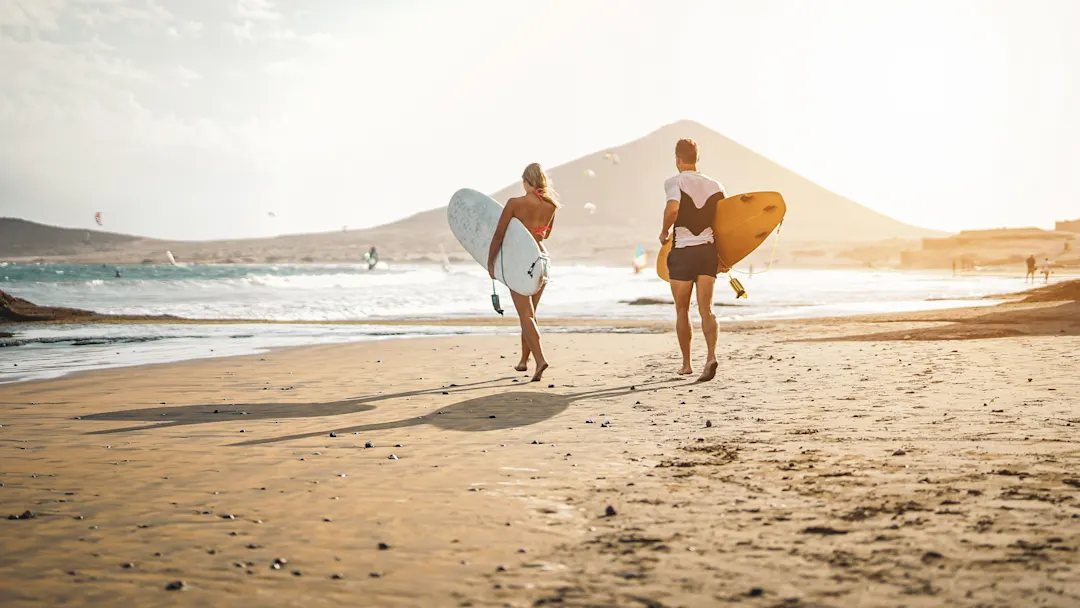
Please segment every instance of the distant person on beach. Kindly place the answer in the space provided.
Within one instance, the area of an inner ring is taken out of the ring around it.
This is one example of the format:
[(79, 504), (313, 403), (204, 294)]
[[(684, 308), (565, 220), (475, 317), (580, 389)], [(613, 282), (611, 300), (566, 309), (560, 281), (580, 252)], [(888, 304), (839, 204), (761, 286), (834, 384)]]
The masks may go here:
[(368, 253), (367, 258), (368, 266), (369, 270), (373, 269), (377, 265), (378, 261), (378, 254), (375, 246), (372, 246)]
[(543, 241), (550, 237), (556, 212), (559, 207), (557, 195), (542, 167), (537, 163), (532, 163), (525, 168), (521, 178), (526, 195), (510, 199), (504, 207), (491, 242), (488, 259), (489, 276), (495, 280), (494, 262), (502, 246), (506, 231), (511, 220), (516, 218), (527, 228), (539, 245), (542, 255), (542, 272), (544, 279), (538, 292), (530, 297), (510, 291), (518, 315), (522, 332), (521, 339), (522, 355), (515, 369), (526, 372), (530, 355), (535, 359), (536, 368), (531, 381), (538, 382), (549, 365), (543, 353), (536, 317), (536, 311), (545, 286), (548, 271), (547, 254)]
[(667, 260), (671, 289), (675, 304), (677, 334), (682, 356), (680, 375), (689, 375), (693, 373), (690, 357), (692, 334), (690, 307), (693, 290), (697, 287), (697, 302), (707, 349), (707, 360), (699, 381), (711, 381), (717, 373), (716, 345), (718, 337), (718, 326), (712, 307), (714, 289), (719, 263), (712, 229), (718, 201), (726, 197), (725, 189), (720, 183), (698, 171), (699, 149), (692, 139), (680, 139), (675, 146), (675, 164), (679, 173), (665, 181), (666, 206), (663, 217), (663, 227), (659, 237), (662, 246), (673, 238), (672, 248)]
[(1044, 276), (1044, 282), (1047, 283), (1049, 282), (1049, 277), (1051, 273), (1051, 267), (1052, 263), (1047, 256), (1044, 261), (1042, 268), (1042, 273)]
[(1031, 282), (1034, 283), (1036, 279), (1036, 267), (1037, 261), (1034, 255), (1030, 254), (1026, 260), (1026, 268), (1025, 281), (1026, 283), (1030, 277)]

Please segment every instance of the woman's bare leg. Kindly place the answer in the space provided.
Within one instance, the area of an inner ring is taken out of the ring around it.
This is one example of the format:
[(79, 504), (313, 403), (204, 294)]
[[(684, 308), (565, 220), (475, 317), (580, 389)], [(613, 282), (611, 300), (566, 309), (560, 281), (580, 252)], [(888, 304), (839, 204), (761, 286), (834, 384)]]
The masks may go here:
[[(526, 340), (523, 332), (521, 340), (521, 347), (522, 354), (520, 360), (514, 369), (521, 372), (527, 371), (528, 361), (530, 356), (531, 350)], [(538, 307), (539, 302), (544, 290), (544, 286), (541, 286), (540, 291), (533, 295), (531, 298), (534, 314)]]
[(522, 331), (522, 336), (531, 354), (536, 359), (536, 370), (531, 381), (539, 381), (542, 377), (543, 372), (547, 369), (548, 364), (543, 354), (538, 327), (536, 321), (535, 310), (532, 297), (510, 292), (517, 311)]

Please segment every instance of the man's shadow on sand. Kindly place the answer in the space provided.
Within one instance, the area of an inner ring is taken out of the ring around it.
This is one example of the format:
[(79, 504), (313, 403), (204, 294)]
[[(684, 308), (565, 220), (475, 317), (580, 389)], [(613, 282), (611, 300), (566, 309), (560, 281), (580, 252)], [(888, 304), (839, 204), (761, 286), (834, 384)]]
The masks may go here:
[[(628, 386), (565, 394), (520, 390), (514, 390), (457, 402), (425, 415), (408, 419), (249, 441), (233, 444), (237, 446), (259, 445), (327, 435), (404, 428), (429, 424), (441, 429), (474, 432), (497, 430), (532, 425), (549, 419), (565, 411), (571, 403), (588, 398), (618, 397), (681, 384), (681, 379), (649, 382)], [(90, 432), (91, 435), (132, 432), (241, 419), (256, 420), (334, 416), (364, 412), (376, 409), (370, 403), (413, 396), (462, 393), (499, 386), (494, 384), (511, 378), (501, 378), (466, 385), (443, 388), (418, 390), (322, 403), (278, 403), (174, 406), (112, 412), (82, 416), (81, 420), (154, 422), (154, 424)]]
[(589, 398), (607, 398), (652, 391), (679, 381), (668, 380), (643, 383), (636, 385), (565, 394), (530, 391), (514, 391), (480, 397), (448, 405), (426, 415), (394, 421), (334, 429), (263, 439), (258, 439), (232, 444), (232, 446), (246, 446), (261, 445), (322, 436), (326, 437), (332, 432), (336, 434), (357, 433), (430, 425), (440, 429), (467, 432), (481, 432), (528, 426), (542, 422), (564, 412), (573, 402)]

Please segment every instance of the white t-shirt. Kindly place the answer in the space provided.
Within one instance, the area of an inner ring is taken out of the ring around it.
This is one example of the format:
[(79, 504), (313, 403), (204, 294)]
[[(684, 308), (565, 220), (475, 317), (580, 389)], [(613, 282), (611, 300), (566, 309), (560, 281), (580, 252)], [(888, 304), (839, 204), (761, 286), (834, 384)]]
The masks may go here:
[(1048, 261), (1044, 261), (1043, 265), (1042, 266), (1042, 271), (1045, 273), (1050, 271), (1051, 263)]
[[(709, 198), (720, 192), (726, 196), (726, 189), (717, 181), (696, 171), (685, 171), (666, 180), (664, 186), (667, 201), (681, 202), (683, 192), (687, 195), (698, 209), (704, 207)], [(696, 236), (686, 228), (677, 226), (674, 233), (675, 239), (674, 247), (682, 248), (715, 242), (711, 226)]]

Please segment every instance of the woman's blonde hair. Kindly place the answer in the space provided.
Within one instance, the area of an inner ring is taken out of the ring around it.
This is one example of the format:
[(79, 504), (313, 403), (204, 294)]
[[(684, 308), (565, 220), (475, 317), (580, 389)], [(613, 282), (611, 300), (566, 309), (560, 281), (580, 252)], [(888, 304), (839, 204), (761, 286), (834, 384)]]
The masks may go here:
[(552, 204), (556, 207), (559, 207), (558, 196), (552, 185), (547, 175), (539, 163), (531, 163), (525, 169), (522, 175), (522, 179), (531, 187), (536, 195), (543, 200)]

